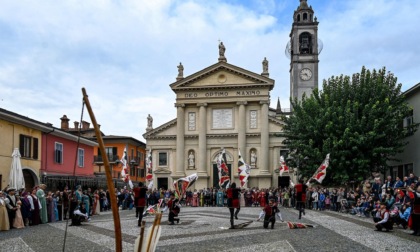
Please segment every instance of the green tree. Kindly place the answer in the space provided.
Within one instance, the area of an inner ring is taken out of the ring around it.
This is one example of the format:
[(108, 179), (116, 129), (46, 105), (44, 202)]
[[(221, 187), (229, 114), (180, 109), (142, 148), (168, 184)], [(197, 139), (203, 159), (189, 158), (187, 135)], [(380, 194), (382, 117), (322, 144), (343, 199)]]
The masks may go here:
[(405, 138), (409, 132), (413, 133), (419, 125), (414, 123), (409, 129), (402, 126), (403, 121), (410, 113), (411, 109), (401, 94), (401, 84), (397, 84), (397, 78), (385, 69), (368, 71), (363, 67), (360, 73), (355, 74), (351, 77), (342, 75), (338, 77), (333, 76), (323, 83), (322, 92), (316, 89), (310, 97), (303, 96), (301, 103), (296, 99), (291, 101), (293, 113), (282, 117), (285, 123), (282, 134), (285, 138), (285, 143), (294, 157), (292, 165), (296, 165), (296, 161), (300, 160), (300, 174), (305, 178), (310, 178), (329, 152), (330, 154), (330, 166), (327, 171), (327, 177), (322, 184), (343, 184), (353, 181), (360, 181), (369, 176), (373, 172), (384, 172), (387, 168), (387, 161), (393, 160), (396, 154), (402, 152), (404, 147), (407, 143)]

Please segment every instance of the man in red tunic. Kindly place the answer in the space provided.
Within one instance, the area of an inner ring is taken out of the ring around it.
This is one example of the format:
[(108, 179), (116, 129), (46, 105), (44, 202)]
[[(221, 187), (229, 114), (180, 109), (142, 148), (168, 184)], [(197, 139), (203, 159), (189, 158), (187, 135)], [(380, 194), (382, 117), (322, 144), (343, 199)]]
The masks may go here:
[(298, 184), (295, 185), (295, 191), (296, 209), (300, 210), (299, 219), (301, 218), (301, 214), (302, 212), (305, 216), (305, 209), (306, 195), (307, 185), (303, 183), (303, 179), (300, 179)]
[(142, 182), (139, 182), (138, 187), (137, 187), (133, 189), (134, 195), (134, 199), (135, 197), (134, 203), (136, 207), (136, 217), (138, 217), (138, 226), (141, 226), (141, 224), (143, 216), (143, 212), (146, 205), (146, 193), (148, 189), (145, 187), (144, 186)]
[[(231, 188), (228, 188), (226, 192), (227, 194), (227, 203), (230, 213), (230, 219), (231, 229), (234, 229), (234, 216), (237, 220), (238, 218), (237, 216), (240, 210), (240, 205), (239, 196), (241, 189), (237, 188), (236, 189), (236, 184), (237, 183), (233, 182), (230, 187)], [(234, 214), (234, 210), (236, 207), (236, 211)]]

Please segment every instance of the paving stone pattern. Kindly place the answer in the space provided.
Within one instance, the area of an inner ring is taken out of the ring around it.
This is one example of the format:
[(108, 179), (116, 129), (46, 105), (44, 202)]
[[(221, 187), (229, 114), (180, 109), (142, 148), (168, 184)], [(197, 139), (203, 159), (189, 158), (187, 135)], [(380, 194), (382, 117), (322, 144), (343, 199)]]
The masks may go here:
[[(409, 235), (410, 231), (397, 227), (391, 232), (373, 232), (374, 226), (371, 218), (362, 218), (352, 215), (326, 211), (321, 212), (307, 210), (302, 220), (298, 220), (297, 210), (281, 208), (283, 219), (287, 221), (300, 222), (316, 225), (314, 228), (300, 229), (289, 229), (285, 222), (277, 221), (274, 229), (264, 229), (262, 221), (256, 222), (261, 208), (242, 208), (239, 214), (239, 220), (235, 220), (235, 224), (247, 221), (254, 220), (250, 225), (242, 229), (229, 229), (229, 212), (227, 208), (217, 207), (195, 208), (183, 207), (180, 214), (181, 223), (174, 225), (168, 225), (166, 212), (163, 217), (162, 232), (156, 251), (224, 251), (235, 252), (262, 251), (266, 252), (275, 251), (293, 252), (298, 251), (403, 251), (420, 251), (420, 238)], [(18, 230), (14, 229), (6, 232), (0, 232), (0, 252), (50, 252), (63, 251), (63, 246), (66, 227), (67, 222), (58, 222)], [(90, 222), (78, 227), (67, 227), (66, 244), (66, 251), (115, 251), (114, 234), (114, 226), (111, 212), (106, 212), (98, 216), (94, 216)], [(139, 233), (134, 211), (125, 210), (120, 212), (120, 216), (123, 236), (123, 251), (133, 251), (135, 240)], [(145, 218), (147, 228), (153, 221), (153, 216)]]

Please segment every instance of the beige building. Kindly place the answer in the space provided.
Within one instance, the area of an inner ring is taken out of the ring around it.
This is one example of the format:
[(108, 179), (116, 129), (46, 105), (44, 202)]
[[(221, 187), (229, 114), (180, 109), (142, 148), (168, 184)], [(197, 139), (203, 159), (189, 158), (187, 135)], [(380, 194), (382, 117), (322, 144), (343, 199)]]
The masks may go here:
[(238, 154), (239, 150), (247, 163), (252, 167), (247, 187), (256, 187), (265, 188), (282, 184), (287, 185), (290, 179), (287, 175), (280, 179), (275, 170), (279, 167), (280, 152), (286, 148), (282, 145), (283, 138), (277, 136), (282, 129), (282, 123), (278, 118), (281, 111), (269, 108), (270, 102), (270, 92), (274, 86), (274, 80), (269, 78), (268, 69), (268, 61), (263, 60), (263, 74), (258, 74), (227, 63), (223, 48), (219, 52), (219, 62), (187, 77), (183, 78), (183, 65), (178, 66), (179, 74), (176, 82), (169, 85), (176, 95), (175, 105), (178, 117), (154, 129), (149, 118), (147, 132), (143, 135), (147, 142), (147, 149), (152, 149), (152, 159), (154, 174), (154, 186), (172, 188), (173, 180), (195, 173), (200, 177), (194, 187), (198, 189), (218, 186), (218, 177), (216, 159), (222, 147), (226, 150), (227, 162), (231, 172), (231, 180), (238, 182)]

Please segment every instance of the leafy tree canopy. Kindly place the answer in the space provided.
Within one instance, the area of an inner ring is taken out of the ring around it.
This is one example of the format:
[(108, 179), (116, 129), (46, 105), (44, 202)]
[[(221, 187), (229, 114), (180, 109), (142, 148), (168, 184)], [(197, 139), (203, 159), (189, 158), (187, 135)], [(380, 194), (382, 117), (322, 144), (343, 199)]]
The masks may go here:
[(282, 116), (285, 123), (282, 134), (285, 138), (284, 142), (292, 153), (293, 159), (290, 165), (296, 165), (297, 161), (300, 161), (299, 175), (310, 178), (329, 152), (330, 154), (330, 165), (327, 171), (327, 176), (323, 183), (341, 185), (354, 181), (360, 181), (370, 176), (371, 172), (383, 172), (387, 167), (387, 161), (394, 160), (396, 154), (402, 152), (404, 147), (407, 143), (406, 139), (407, 133), (413, 133), (417, 128), (419, 124), (414, 124), (408, 127), (403, 127), (403, 121), (410, 113), (412, 109), (401, 94), (401, 84), (397, 84), (397, 78), (385, 69), (368, 71), (363, 67), (360, 73), (356, 73), (351, 77), (342, 75), (337, 77), (333, 76), (323, 83), (322, 91), (315, 89), (310, 97), (303, 96), (300, 103), (297, 99), (291, 100), (293, 114)]

